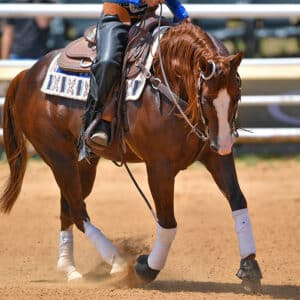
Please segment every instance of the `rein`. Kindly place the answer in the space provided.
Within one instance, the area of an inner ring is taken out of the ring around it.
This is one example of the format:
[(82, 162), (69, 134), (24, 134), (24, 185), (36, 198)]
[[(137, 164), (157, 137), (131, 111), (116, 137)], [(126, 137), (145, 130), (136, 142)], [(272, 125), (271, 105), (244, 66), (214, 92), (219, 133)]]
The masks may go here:
[[(176, 107), (188, 125), (200, 140), (204, 142), (208, 140), (207, 128), (207, 124), (203, 115), (201, 104), (200, 102), (202, 93), (202, 88), (203, 80), (210, 80), (214, 75), (216, 71), (216, 66), (213, 60), (208, 61), (212, 64), (212, 72), (206, 77), (203, 72), (200, 72), (198, 83), (198, 98), (200, 110), (200, 116), (204, 126), (205, 126), (205, 133), (200, 130), (197, 126), (198, 124), (194, 125), (192, 124), (179, 103), (187, 103), (185, 101), (175, 94), (172, 91), (169, 85), (167, 77), (164, 69), (160, 45), (161, 30), (162, 8), (162, 4), (160, 4), (160, 10), (158, 26), (158, 49), (159, 61), (162, 73), (163, 78), (165, 83), (162, 83), (160, 79), (156, 77), (154, 77), (152, 73), (146, 69), (146, 68), (140, 61), (136, 64), (141, 70), (146, 78), (152, 85), (153, 89), (157, 90), (167, 97), (167, 99), (170, 99)], [(124, 154), (122, 145), (120, 145), (121, 158), (121, 163), (114, 162), (116, 166), (120, 167), (124, 165), (130, 177), (151, 213), (155, 221), (158, 223), (158, 219), (149, 201), (137, 182), (126, 162), (123, 158), (123, 154)]]
[[(200, 140), (204, 141), (204, 142), (208, 140), (207, 135), (200, 130), (197, 126), (198, 124), (193, 125), (190, 121), (189, 119), (182, 109), (177, 100), (178, 96), (174, 95), (169, 85), (167, 77), (164, 69), (160, 45), (160, 34), (158, 34), (158, 49), (159, 61), (162, 73), (163, 78), (165, 83), (165, 88), (163, 83), (161, 83), (160, 79), (156, 77), (156, 81), (159, 82), (157, 89), (161, 91), (165, 94), (164, 92), (167, 88), (168, 92), (168, 94), (172, 97), (167, 97), (172, 100), (178, 110), (186, 122), (192, 130), (191, 131), (197, 135), (195, 136), (198, 136)], [(160, 10), (158, 26), (158, 32), (160, 32), (161, 25), (162, 11), (162, 5), (160, 2)], [(209, 76), (213, 77), (214, 73), (212, 72)], [(206, 80), (202, 73), (201, 73), (203, 77), (204, 80)], [(202, 114), (202, 109), (201, 111), (201, 116)], [(203, 124), (206, 126), (206, 123)], [(203, 119), (202, 115), (201, 118)]]
[(142, 197), (147, 206), (156, 222), (158, 223), (158, 219), (149, 201), (146, 196), (143, 192), (136, 180), (128, 166), (126, 162), (124, 160), (123, 164), (124, 163), (125, 168), (138, 191)]

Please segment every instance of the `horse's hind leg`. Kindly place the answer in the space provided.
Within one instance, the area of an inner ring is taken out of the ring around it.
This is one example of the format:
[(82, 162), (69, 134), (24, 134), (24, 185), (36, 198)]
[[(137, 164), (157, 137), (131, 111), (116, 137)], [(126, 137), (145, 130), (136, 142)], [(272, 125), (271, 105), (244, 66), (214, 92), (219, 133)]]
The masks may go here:
[(59, 252), (58, 256), (57, 269), (62, 272), (66, 273), (69, 281), (82, 278), (82, 275), (76, 270), (73, 252), (74, 251), (73, 234), (73, 222), (69, 210), (69, 206), (66, 200), (62, 194), (60, 199), (61, 205), (61, 229), (59, 239)]
[[(82, 277), (80, 273), (76, 271), (74, 258), (73, 251), (74, 253), (73, 232), (73, 222), (68, 202), (61, 193), (61, 200), (60, 198), (61, 208), (61, 212), (60, 216), (61, 222), (61, 229), (59, 239), (59, 255), (57, 265), (58, 270), (66, 273), (69, 281), (72, 280), (78, 279)], [(92, 189), (95, 180), (97, 163), (99, 159), (95, 158), (89, 163), (83, 161), (79, 163), (79, 168), (83, 198), (84, 199), (89, 195)]]
[[(120, 256), (116, 248), (105, 236), (102, 232), (91, 223), (85, 207), (84, 199), (90, 192), (95, 174), (94, 175), (95, 170), (88, 172), (88, 168), (77, 161), (77, 155), (74, 154), (74, 158), (70, 153), (58, 153), (57, 151), (51, 152), (49, 150), (50, 155), (53, 153), (54, 157), (43, 154), (43, 157), (53, 171), (56, 181), (60, 188), (63, 200), (62, 206), (65, 210), (63, 213), (63, 223), (62, 228), (66, 235), (71, 235), (70, 227), (69, 229), (68, 226), (72, 221), (80, 231), (82, 231), (94, 245), (104, 260), (112, 266), (112, 270), (111, 273), (122, 271), (125, 266), (125, 261)], [(90, 165), (91, 170), (97, 166)], [(91, 179), (87, 179), (88, 174), (92, 176)]]
[(260, 287), (260, 281), (262, 277), (261, 271), (255, 258), (256, 254), (256, 249), (250, 219), (248, 212), (246, 199), (241, 191), (238, 181), (234, 161), (233, 155), (220, 156), (209, 149), (205, 149), (200, 159), (212, 175), (216, 183), (229, 202), (232, 211), (232, 215), (235, 223), (235, 228), (239, 244), (239, 248), (241, 259), (240, 268), (236, 274), (242, 281), (243, 288), (250, 292), (256, 292)]
[[(117, 273), (123, 271), (127, 264), (119, 254), (117, 250), (113, 244), (108, 240), (102, 232), (88, 221), (84, 223), (85, 234), (94, 245), (97, 249), (104, 260), (108, 263), (112, 265), (111, 274)], [(96, 174), (96, 168), (99, 158), (92, 158), (88, 164), (85, 160), (78, 163), (79, 165), (83, 198), (86, 198), (91, 192)]]

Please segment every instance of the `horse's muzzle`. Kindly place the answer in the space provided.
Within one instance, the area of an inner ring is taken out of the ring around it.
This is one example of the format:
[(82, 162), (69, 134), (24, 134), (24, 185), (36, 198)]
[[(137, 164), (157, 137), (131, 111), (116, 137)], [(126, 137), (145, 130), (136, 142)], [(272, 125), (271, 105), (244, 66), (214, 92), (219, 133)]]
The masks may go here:
[(230, 154), (232, 151), (232, 147), (234, 143), (235, 139), (235, 137), (233, 136), (229, 136), (225, 139), (220, 140), (216, 139), (210, 139), (210, 148), (215, 152), (222, 156)]

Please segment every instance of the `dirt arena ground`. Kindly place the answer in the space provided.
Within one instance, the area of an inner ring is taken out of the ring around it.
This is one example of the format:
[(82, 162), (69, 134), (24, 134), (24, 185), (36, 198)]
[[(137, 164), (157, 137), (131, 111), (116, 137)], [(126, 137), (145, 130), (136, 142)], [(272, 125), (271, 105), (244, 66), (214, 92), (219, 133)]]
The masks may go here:
[[(241, 187), (247, 197), (257, 245), (257, 255), (264, 276), (262, 295), (245, 295), (240, 288), (239, 281), (235, 276), (239, 263), (238, 247), (229, 206), (203, 166), (196, 164), (178, 175), (176, 183), (176, 213), (178, 224), (178, 231), (166, 266), (155, 282), (144, 288), (128, 288), (121, 277), (112, 278), (108, 275), (109, 269), (101, 260), (93, 246), (76, 229), (75, 236), (75, 256), (78, 269), (85, 276), (82, 281), (68, 284), (63, 275), (56, 271), (59, 227), (59, 208), (58, 189), (50, 171), (45, 164), (37, 161), (30, 161), (25, 178), (22, 192), (10, 216), (0, 215), (0, 299), (126, 299), (205, 299), (209, 300), (216, 299), (300, 299), (300, 159), (296, 160), (238, 161), (237, 166)], [(155, 231), (155, 225), (152, 217), (134, 187), (124, 169), (117, 168), (111, 162), (101, 161), (98, 168), (97, 183), (87, 202), (88, 211), (92, 220), (121, 249), (137, 254), (147, 252), (153, 242)], [(134, 165), (130, 167), (148, 196), (149, 192), (146, 182), (144, 165)], [(0, 183), (2, 186), (8, 173), (7, 165), (2, 161), (0, 165)]]

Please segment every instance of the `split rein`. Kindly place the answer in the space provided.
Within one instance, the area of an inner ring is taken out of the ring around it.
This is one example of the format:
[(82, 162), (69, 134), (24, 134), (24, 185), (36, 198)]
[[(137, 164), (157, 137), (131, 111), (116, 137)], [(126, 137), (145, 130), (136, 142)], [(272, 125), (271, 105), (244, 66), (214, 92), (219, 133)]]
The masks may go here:
[[(199, 112), (200, 118), (204, 126), (204, 133), (197, 127), (198, 123), (193, 125), (179, 104), (178, 100), (186, 102), (173, 93), (169, 85), (167, 77), (164, 68), (160, 45), (161, 31), (162, 8), (162, 4), (160, 3), (160, 9), (158, 27), (158, 49), (159, 61), (163, 78), (165, 84), (163, 84), (159, 78), (155, 78), (150, 72), (144, 73), (146, 78), (150, 81), (153, 88), (160, 91), (162, 93), (169, 99), (173, 101), (174, 104), (187, 124), (188, 124), (191, 129), (191, 133), (195, 133), (196, 135), (201, 141), (206, 142), (208, 139), (208, 125), (203, 113), (202, 104), (202, 88), (203, 82), (212, 79), (216, 73), (217, 69), (216, 65), (214, 61), (210, 59), (208, 62), (212, 67), (212, 70), (210, 74), (206, 76), (201, 69), (198, 80), (198, 102)], [(237, 116), (237, 111), (231, 125), (234, 137), (238, 137), (239, 135), (235, 123)], [(236, 76), (239, 82), (241, 82), (238, 72)], [(142, 71), (144, 66), (139, 65)]]
[[(197, 137), (204, 142), (208, 140), (208, 135), (207, 124), (204, 117), (201, 107), (201, 103), (199, 103), (201, 119), (205, 127), (205, 133), (200, 130), (197, 126), (199, 124), (193, 125), (181, 107), (178, 101), (186, 102), (173, 93), (169, 85), (167, 77), (164, 69), (160, 46), (161, 28), (162, 8), (162, 4), (160, 4), (160, 10), (158, 26), (158, 49), (159, 61), (162, 73), (163, 79), (165, 83), (164, 85), (159, 78), (153, 76), (151, 72), (146, 69), (142, 63), (137, 63), (137, 65), (141, 70), (147, 80), (149, 80), (153, 88), (157, 90), (163, 94), (172, 101), (182, 116), (185, 121), (189, 126), (192, 129), (191, 132), (195, 133)], [(158, 223), (158, 219), (155, 212), (146, 196), (140, 187), (134, 176), (128, 166), (125, 160), (122, 159), (120, 164), (114, 161), (115, 165), (120, 167), (124, 164), (125, 168), (138, 191), (143, 199), (154, 219), (156, 223)], [(212, 72), (207, 76), (201, 71), (199, 76), (198, 83), (198, 101), (201, 101), (202, 90), (202, 86), (203, 80), (209, 80), (215, 75), (216, 71), (216, 66), (214, 61), (210, 60), (209, 63), (212, 64)], [(122, 146), (120, 150), (123, 158), (123, 153)]]
[[(178, 102), (178, 97), (173, 93), (171, 89), (165, 72), (161, 51), (160, 44), (160, 40), (161, 36), (160, 33), (162, 14), (162, 4), (160, 4), (160, 9), (158, 27), (158, 49), (159, 61), (162, 74), (164, 82), (169, 94), (171, 99), (181, 115), (185, 121), (189, 126), (191, 128), (191, 132), (195, 133), (198, 138), (204, 142), (208, 140), (207, 133), (207, 125), (200, 105), (199, 104), (200, 109), (200, 113), (201, 119), (205, 127), (205, 133), (200, 130), (197, 126), (199, 124), (193, 125), (185, 113)], [(216, 71), (216, 64), (211, 60), (208, 62), (212, 63), (212, 73), (207, 76), (201, 71), (199, 76), (198, 83), (198, 101), (201, 101), (202, 87), (203, 80), (210, 80), (214, 75)], [(160, 85), (163, 85), (158, 77), (155, 81), (159, 81)], [(156, 88), (159, 89), (159, 86)]]

